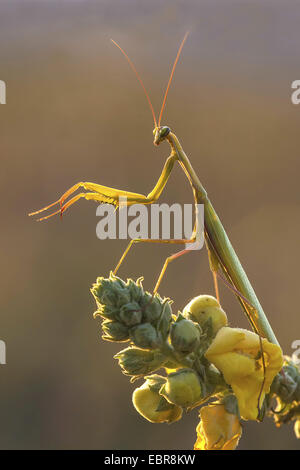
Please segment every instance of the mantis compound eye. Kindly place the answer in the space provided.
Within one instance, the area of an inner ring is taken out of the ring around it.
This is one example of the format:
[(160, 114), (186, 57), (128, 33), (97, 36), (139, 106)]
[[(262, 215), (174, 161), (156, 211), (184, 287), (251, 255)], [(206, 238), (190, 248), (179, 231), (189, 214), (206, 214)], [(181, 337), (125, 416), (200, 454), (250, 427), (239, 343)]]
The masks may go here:
[(160, 128), (159, 133), (161, 138), (163, 138), (167, 136), (170, 132), (170, 128), (166, 126), (164, 126)]

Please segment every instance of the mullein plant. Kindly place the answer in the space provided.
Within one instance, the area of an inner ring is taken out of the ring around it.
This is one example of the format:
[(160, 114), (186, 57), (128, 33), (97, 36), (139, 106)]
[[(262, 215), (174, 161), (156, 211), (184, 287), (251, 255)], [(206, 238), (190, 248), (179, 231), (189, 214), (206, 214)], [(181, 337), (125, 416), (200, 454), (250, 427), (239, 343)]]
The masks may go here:
[(129, 376), (132, 383), (141, 378), (145, 382), (134, 390), (132, 397), (133, 404), (138, 413), (151, 423), (172, 423), (182, 419), (183, 413), (200, 407), (200, 421), (196, 429), (195, 450), (232, 450), (236, 448), (242, 433), (242, 420), (262, 421), (265, 416), (273, 416), (276, 426), (295, 420), (295, 434), (300, 439), (300, 371), (290, 358), (283, 356), (281, 347), (254, 333), (245, 329), (228, 327), (228, 317), (215, 297), (208, 295), (200, 295), (189, 302), (182, 311), (174, 314), (171, 307), (172, 301), (144, 291), (141, 278), (134, 282), (131, 278), (125, 282), (111, 273), (109, 278), (99, 277), (91, 290), (98, 306), (94, 316), (102, 320), (102, 338), (108, 341), (130, 343), (115, 356), (124, 374)]

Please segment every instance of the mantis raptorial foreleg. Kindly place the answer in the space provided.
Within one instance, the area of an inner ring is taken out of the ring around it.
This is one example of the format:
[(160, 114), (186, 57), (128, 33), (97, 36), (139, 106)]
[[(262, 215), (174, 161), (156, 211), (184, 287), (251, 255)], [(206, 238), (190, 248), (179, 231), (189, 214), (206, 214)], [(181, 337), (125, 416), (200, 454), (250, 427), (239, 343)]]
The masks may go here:
[[(47, 219), (54, 215), (60, 214), (61, 215), (73, 204), (81, 198), (88, 200), (93, 200), (98, 202), (114, 204), (117, 207), (124, 205), (143, 204), (151, 204), (158, 200), (167, 182), (173, 168), (174, 164), (178, 156), (172, 153), (166, 161), (161, 174), (156, 184), (151, 192), (147, 196), (140, 194), (112, 188), (93, 183), (85, 182), (80, 182), (74, 185), (69, 189), (55, 202), (41, 209), (28, 215), (35, 215), (41, 213), (58, 204), (60, 207), (57, 211), (39, 219), (39, 221)], [(196, 239), (196, 225), (190, 239), (135, 239), (131, 240), (124, 252), (113, 273), (116, 274), (119, 268), (133, 245), (140, 242), (153, 243), (178, 244), (185, 244), (194, 243)], [(190, 250), (186, 249), (172, 255), (167, 258), (160, 274), (153, 293), (155, 293), (159, 286), (168, 265), (171, 261), (188, 252)], [(93, 192), (80, 193), (65, 202), (75, 191), (82, 187)]]
[[(62, 215), (65, 210), (81, 198), (98, 202), (113, 204), (117, 207), (121, 205), (146, 204), (150, 204), (156, 201), (162, 192), (172, 170), (177, 157), (173, 154), (171, 154), (166, 161), (161, 174), (153, 190), (147, 195), (140, 194), (112, 188), (95, 183), (85, 182), (80, 182), (74, 185), (69, 189), (55, 202), (39, 210), (28, 214), (31, 216), (39, 214), (47, 210), (56, 205), (60, 205), (60, 209), (42, 218), (38, 219), (40, 221), (45, 220), (53, 216), (58, 214)], [(80, 187), (93, 192), (85, 193), (80, 193), (65, 203), (66, 199)]]

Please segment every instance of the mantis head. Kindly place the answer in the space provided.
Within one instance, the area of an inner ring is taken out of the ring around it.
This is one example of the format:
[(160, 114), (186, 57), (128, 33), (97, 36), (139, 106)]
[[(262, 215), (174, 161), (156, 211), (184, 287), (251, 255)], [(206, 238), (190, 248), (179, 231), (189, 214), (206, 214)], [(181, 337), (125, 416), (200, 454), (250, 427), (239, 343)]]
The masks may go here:
[(161, 126), (159, 127), (155, 127), (154, 131), (153, 129), (154, 141), (154, 145), (158, 146), (168, 135), (170, 132), (171, 131), (169, 127), (165, 126)]

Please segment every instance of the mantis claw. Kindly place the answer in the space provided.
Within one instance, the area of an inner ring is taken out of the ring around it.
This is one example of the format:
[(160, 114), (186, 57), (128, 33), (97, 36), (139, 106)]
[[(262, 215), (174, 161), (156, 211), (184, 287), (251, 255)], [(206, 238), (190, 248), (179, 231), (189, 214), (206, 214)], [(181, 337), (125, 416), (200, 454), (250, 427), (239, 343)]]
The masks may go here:
[(39, 210), (29, 213), (28, 215), (31, 216), (38, 214), (46, 210), (47, 210), (60, 202), (60, 200), (57, 200), (57, 201)]

